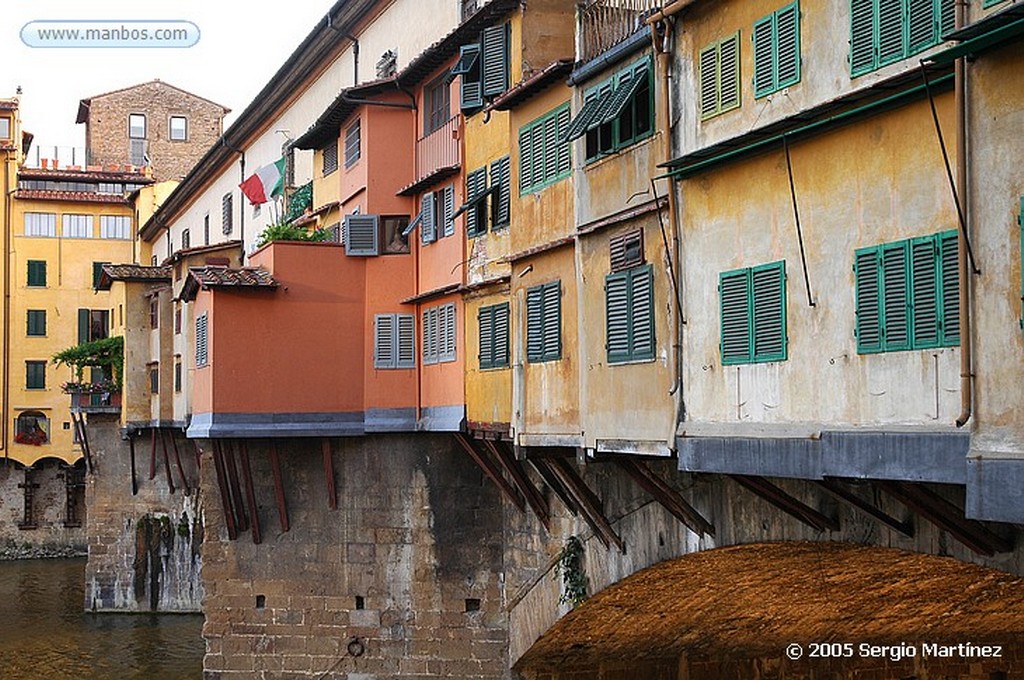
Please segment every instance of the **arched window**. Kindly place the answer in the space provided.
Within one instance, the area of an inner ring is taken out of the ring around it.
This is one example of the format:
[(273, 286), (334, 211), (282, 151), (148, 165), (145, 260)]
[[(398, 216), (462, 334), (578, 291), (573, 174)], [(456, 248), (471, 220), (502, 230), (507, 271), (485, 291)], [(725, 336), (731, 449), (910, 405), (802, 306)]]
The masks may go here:
[(15, 441), (22, 444), (39, 445), (50, 443), (50, 423), (48, 417), (39, 411), (27, 411), (20, 414), (17, 419)]

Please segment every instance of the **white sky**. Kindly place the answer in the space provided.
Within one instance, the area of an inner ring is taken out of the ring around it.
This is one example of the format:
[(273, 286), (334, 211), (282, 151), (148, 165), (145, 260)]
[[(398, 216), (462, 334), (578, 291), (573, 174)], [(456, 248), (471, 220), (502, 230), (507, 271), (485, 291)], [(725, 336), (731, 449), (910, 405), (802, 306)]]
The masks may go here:
[[(283, 3), (228, 0), (3, 0), (5, 18), (0, 33), (0, 97), (14, 97), (17, 86), (22, 86), (21, 117), (24, 129), (36, 135), (33, 145), (42, 145), (44, 158), (52, 155), (53, 146), (60, 146), (62, 159), (70, 146), (84, 148), (84, 125), (74, 124), (80, 99), (157, 78), (233, 109), (225, 123), (225, 129), (248, 104), (332, 5), (335, 0), (289, 0)], [(189, 48), (140, 49), (30, 48), (21, 41), (20, 30), (29, 21), (75, 19), (110, 20), (186, 20), (197, 24), (202, 34), (197, 45)]]

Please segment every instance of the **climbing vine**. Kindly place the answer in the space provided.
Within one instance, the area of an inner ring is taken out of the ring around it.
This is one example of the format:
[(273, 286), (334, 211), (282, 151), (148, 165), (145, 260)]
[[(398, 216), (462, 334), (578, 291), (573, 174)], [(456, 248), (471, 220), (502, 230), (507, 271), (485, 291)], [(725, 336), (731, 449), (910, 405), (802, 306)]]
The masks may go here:
[(554, 575), (556, 579), (561, 577), (563, 587), (559, 602), (561, 604), (570, 603), (576, 607), (588, 597), (588, 580), (583, 567), (584, 545), (577, 536), (570, 536), (558, 556), (554, 568)]
[(124, 339), (120, 336), (116, 336), (83, 343), (66, 349), (53, 356), (53, 360), (57, 365), (66, 364), (74, 370), (76, 381), (71, 385), (79, 385), (82, 381), (84, 367), (100, 367), (108, 369), (113, 382), (113, 387), (119, 390), (123, 379), (124, 357)]

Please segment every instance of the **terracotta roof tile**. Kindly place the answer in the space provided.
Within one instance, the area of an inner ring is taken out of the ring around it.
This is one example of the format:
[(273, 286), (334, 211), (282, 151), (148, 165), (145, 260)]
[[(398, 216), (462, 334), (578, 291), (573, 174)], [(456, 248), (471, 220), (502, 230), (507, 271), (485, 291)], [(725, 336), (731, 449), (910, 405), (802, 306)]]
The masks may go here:
[(128, 182), (142, 184), (150, 184), (154, 182), (153, 178), (145, 175), (141, 169), (137, 172), (97, 170), (76, 170), (69, 168), (55, 169), (45, 168), (21, 168), (18, 172), (18, 178), (23, 180), (28, 179), (51, 180), (83, 180), (97, 182)]
[(96, 286), (96, 290), (109, 290), (113, 281), (152, 282), (159, 282), (170, 281), (172, 273), (171, 267), (167, 266), (155, 267), (132, 264), (103, 264), (101, 274)]
[(127, 205), (128, 201), (121, 195), (115, 194), (101, 194), (88, 192), (33, 190), (20, 189), (16, 191), (14, 198), (28, 200), (104, 203)]
[(182, 288), (180, 299), (187, 301), (193, 300), (200, 289), (221, 288), (256, 288), (269, 289), (276, 288), (279, 284), (267, 271), (261, 268), (247, 267), (235, 269), (221, 266), (208, 265), (208, 266), (191, 268)]

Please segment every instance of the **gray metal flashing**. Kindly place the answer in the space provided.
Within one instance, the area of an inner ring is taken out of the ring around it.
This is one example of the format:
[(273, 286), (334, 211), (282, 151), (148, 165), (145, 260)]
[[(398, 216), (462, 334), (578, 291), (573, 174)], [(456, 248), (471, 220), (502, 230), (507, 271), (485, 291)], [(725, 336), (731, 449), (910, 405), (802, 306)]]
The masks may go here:
[(677, 441), (678, 469), (682, 471), (766, 476), (807, 479), (817, 479), (821, 477), (821, 447), (817, 440), (802, 438), (724, 437), (678, 437)]
[(416, 408), (374, 408), (366, 410), (364, 428), (366, 433), (395, 432), (412, 432), (417, 430)]
[(194, 414), (186, 433), (186, 437), (195, 439), (240, 438), (330, 437), (358, 436), (364, 434), (364, 421), (362, 412), (348, 413), (208, 413)]
[(967, 484), (965, 516), (971, 519), (1024, 524), (1024, 460), (1018, 459), (975, 457), (967, 458)]
[(425, 407), (421, 409), (420, 418), (416, 425), (416, 429), (420, 431), (455, 432), (462, 432), (465, 419), (465, 404), (447, 406)]
[(576, 67), (569, 76), (567, 82), (568, 86), (577, 86), (598, 75), (607, 69), (622, 61), (651, 44), (651, 37), (650, 28), (644, 23), (637, 31), (596, 57)]

